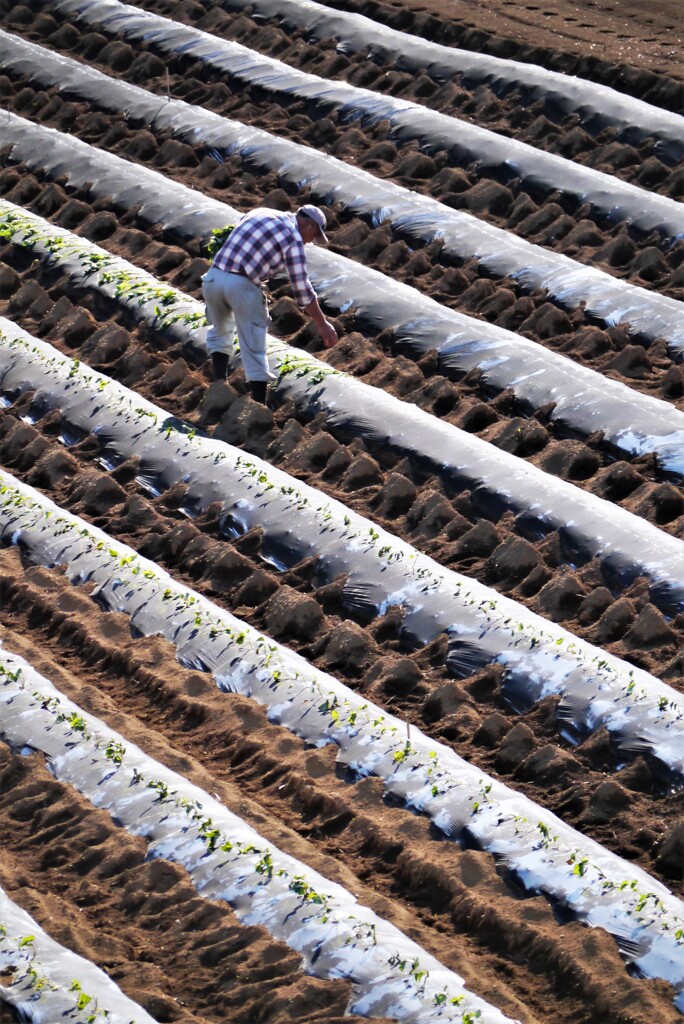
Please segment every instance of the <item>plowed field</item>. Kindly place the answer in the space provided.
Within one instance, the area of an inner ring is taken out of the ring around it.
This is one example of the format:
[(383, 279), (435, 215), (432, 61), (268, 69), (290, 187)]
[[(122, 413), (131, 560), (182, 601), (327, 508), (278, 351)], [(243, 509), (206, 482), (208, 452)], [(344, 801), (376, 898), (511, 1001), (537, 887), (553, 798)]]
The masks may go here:
[[(70, 586), (59, 568), (40, 568), (14, 547), (0, 549), (0, 633), (3, 644), (147, 752), (216, 795), (274, 843), (343, 885), (463, 977), (470, 988), (524, 1024), (668, 1024), (681, 1020), (667, 983), (631, 976), (611, 936), (570, 919), (499, 871), (491, 855), (439, 836), (426, 819), (385, 801), (380, 780), (350, 781), (337, 770), (333, 748), (311, 749), (243, 697), (219, 693), (210, 675), (182, 668), (166, 640), (132, 636), (126, 616), (99, 610), (86, 587)], [(552, 811), (579, 830), (684, 895), (683, 793), (672, 791), (645, 756), (622, 763), (603, 729), (574, 747), (559, 734), (555, 696), (517, 714), (505, 699), (497, 666), (457, 680), (446, 669), (447, 636), (417, 649), (406, 645), (395, 608), (369, 622), (354, 619), (343, 603), (343, 578), (320, 587), (313, 559), (279, 571), (262, 555), (260, 530), (228, 540), (214, 508), (191, 520), (184, 512), (182, 485), (155, 496), (141, 482), (135, 459), (107, 469), (97, 437), (66, 438), (58, 413), (29, 418), (31, 392), (0, 411), (0, 466), (166, 568), (171, 574)], [(248, 399), (241, 371), (212, 384), (209, 365), (137, 323), (116, 302), (84, 288), (12, 243), (0, 245), (0, 314), (212, 435), (263, 458), (368, 517), (448, 567), (473, 577), (684, 692), (684, 612), (670, 614), (653, 604), (643, 576), (621, 588), (595, 560), (571, 566), (556, 531), (537, 541), (521, 534), (511, 511), (485, 520), (469, 494), (363, 438), (335, 434), (322, 414), (308, 421), (276, 393), (270, 410)], [(179, 866), (146, 859), (146, 845), (50, 775), (42, 758), (14, 751), (0, 740), (0, 884), (57, 939), (96, 962), (160, 1022), (342, 1022), (350, 997), (349, 982), (305, 976), (296, 954), (259, 927), (241, 925), (227, 905), (201, 899)], [(534, 192), (392, 138), (385, 122), (366, 130), (299, 100), (241, 87), (208, 67), (63, 20), (46, 3), (0, 0), (0, 28), (152, 91), (181, 99), (324, 151), (643, 288), (684, 300), (684, 244), (637, 232), (559, 194)], [(678, 481), (663, 474), (654, 455), (616, 456), (599, 435), (569, 437), (547, 408), (521, 411), (510, 391), (492, 393), (479, 373), (444, 375), (433, 352), (418, 360), (393, 352), (391, 330), (373, 334), (349, 312), (333, 315), (342, 340), (328, 354), (292, 300), (286, 282), (271, 285), (272, 332), (322, 359), (682, 538), (684, 501)], [(589, 77), (680, 113), (684, 75), (677, 53), (678, 4), (461, 2), (363, 3), (353, 8), (384, 23), (437, 40)], [(544, 292), (486, 273), (476, 260), (456, 261), (383, 225), (373, 226), (338, 206), (327, 209), (331, 249), (408, 284), (451, 308), (521, 334), (643, 394), (684, 409), (684, 371), (665, 346), (596, 320), (583, 309), (565, 310)], [(407, 74), (249, 13), (233, 14), (210, 0), (139, 0), (138, 6), (234, 40), (312, 73), (402, 96), (574, 160), (673, 199), (682, 199), (684, 168), (662, 162), (651, 139), (632, 147), (608, 128), (594, 137), (571, 116), (555, 123), (540, 101), (526, 108), (515, 95)], [(10, 111), (147, 166), (244, 211), (261, 202), (287, 211), (316, 198), (234, 155), (221, 162), (209, 153), (18, 75), (0, 75), (0, 99)], [(0, 127), (0, 196), (76, 232), (197, 297), (208, 262), (202, 238), (188, 242), (126, 210), (12, 161)], [(21, 1019), (0, 1002), (2, 1024)]]

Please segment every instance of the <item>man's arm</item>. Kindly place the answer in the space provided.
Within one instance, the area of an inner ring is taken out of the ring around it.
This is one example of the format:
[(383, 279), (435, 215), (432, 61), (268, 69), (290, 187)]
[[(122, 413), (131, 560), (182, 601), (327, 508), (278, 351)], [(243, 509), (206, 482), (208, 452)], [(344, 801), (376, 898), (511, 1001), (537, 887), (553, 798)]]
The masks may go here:
[(293, 244), (285, 254), (285, 263), (295, 299), (303, 310), (312, 320), (317, 328), (326, 348), (334, 347), (338, 339), (337, 333), (334, 327), (325, 317), (321, 309), (317, 298), (308, 276), (306, 260), (303, 244)]

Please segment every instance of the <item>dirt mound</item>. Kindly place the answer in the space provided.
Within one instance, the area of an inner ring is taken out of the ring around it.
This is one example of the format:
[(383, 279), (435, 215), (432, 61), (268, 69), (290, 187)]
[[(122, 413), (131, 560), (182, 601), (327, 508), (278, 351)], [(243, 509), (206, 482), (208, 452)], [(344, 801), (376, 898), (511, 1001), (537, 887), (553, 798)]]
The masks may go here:
[[(680, 1020), (666, 984), (630, 976), (613, 938), (582, 925), (505, 873), (482, 850), (461, 848), (418, 816), (385, 800), (380, 780), (345, 775), (332, 748), (310, 749), (241, 695), (218, 693), (209, 674), (181, 668), (166, 640), (133, 636), (124, 616), (99, 610), (87, 586), (69, 586), (59, 568), (32, 567), (16, 548), (0, 550), (0, 632), (3, 640), (72, 697), (153, 755), (209, 790), (282, 848), (343, 885), (464, 977), (466, 984), (516, 1019), (563, 1024), (672, 1024)], [(447, 636), (422, 646), (409, 643), (394, 607), (370, 620), (349, 611), (344, 577), (321, 581), (315, 557), (285, 568), (275, 565), (258, 528), (231, 540), (215, 506), (193, 515), (180, 484), (156, 494), (136, 458), (112, 466), (100, 436), (75, 434), (29, 392), (8, 396), (0, 411), (0, 465), (160, 564), (186, 583), (477, 765), (548, 808), (583, 833), (682, 893), (682, 802), (658, 763), (617, 752), (605, 730), (569, 738), (557, 696), (517, 711), (501, 665), (471, 666), (457, 678)], [(644, 579), (618, 579), (596, 559), (580, 560), (563, 530), (540, 536), (494, 498), (365, 439), (298, 415), (291, 401), (266, 410), (249, 399), (241, 372), (211, 384), (208, 366), (189, 351), (139, 325), (118, 305), (0, 238), (0, 312), (73, 358), (103, 371), (201, 429), (269, 461), (375, 521), (447, 566), (486, 583), (576, 634), (683, 690), (684, 613), (663, 613)], [(180, 868), (146, 858), (146, 847), (51, 776), (44, 763), (0, 745), (1, 883), (54, 937), (96, 961), (160, 1022), (343, 1022), (351, 991), (349, 982), (303, 976), (297, 955), (259, 928), (240, 925), (228, 906), (199, 898)], [(163, 62), (151, 41), (140, 48), (71, 23), (37, 3), (0, 0), (1, 26), (152, 90), (174, 95), (326, 151), (636, 284), (682, 298), (682, 245), (669, 247), (557, 195), (543, 195), (389, 136), (387, 121), (366, 130), (297, 100), (243, 89), (185, 57)], [(573, 437), (544, 409), (519, 409), (511, 391), (493, 394), (479, 372), (445, 374), (434, 352), (396, 355), (393, 336), (356, 319), (352, 308), (336, 319), (343, 340), (324, 357), (338, 367), (676, 535), (684, 535), (684, 498), (651, 456), (617, 459), (601, 436)], [(553, 0), (543, 8), (427, 0), (420, 4), (359, 4), (364, 14), (428, 37), (586, 75), (670, 107), (684, 76), (673, 56), (672, 3), (652, 11), (623, 0), (609, 8)], [(485, 272), (476, 260), (447, 260), (438, 241), (427, 246), (333, 207), (328, 228), (333, 249), (418, 288), (446, 306), (520, 333), (632, 388), (682, 407), (684, 374), (659, 341), (651, 343), (552, 302), (546, 292)], [(236, 16), (211, 3), (153, 0), (144, 7), (253, 46), (307, 70), (418, 100), (674, 197), (683, 170), (660, 162), (652, 139), (638, 147), (551, 117), (546, 107), (482, 86), (417, 77), (245, 13)], [(0, 95), (11, 109), (247, 210), (258, 202), (293, 210), (308, 196), (233, 154), (227, 160), (18, 76), (0, 76)], [(0, 195), (95, 241), (197, 297), (207, 259), (201, 238), (184, 239), (65, 182), (12, 162), (0, 136)], [(273, 331), (296, 347), (323, 353), (285, 285), (272, 286)], [(0, 1002), (1, 1020), (17, 1017)]]

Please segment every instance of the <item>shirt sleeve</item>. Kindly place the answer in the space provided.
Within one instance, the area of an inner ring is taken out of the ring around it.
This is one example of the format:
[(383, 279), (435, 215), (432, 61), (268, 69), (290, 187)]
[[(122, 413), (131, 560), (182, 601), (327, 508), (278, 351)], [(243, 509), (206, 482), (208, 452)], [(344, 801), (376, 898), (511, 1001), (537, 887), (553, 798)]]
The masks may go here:
[(317, 297), (308, 275), (306, 256), (303, 243), (297, 238), (284, 254), (285, 264), (295, 299), (301, 308), (305, 308)]

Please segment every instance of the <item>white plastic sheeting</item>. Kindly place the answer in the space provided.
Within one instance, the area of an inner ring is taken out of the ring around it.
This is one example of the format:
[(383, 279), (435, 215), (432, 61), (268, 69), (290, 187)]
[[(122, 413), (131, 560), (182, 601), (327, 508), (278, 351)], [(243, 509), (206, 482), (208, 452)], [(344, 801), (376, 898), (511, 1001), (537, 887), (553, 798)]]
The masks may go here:
[[(610, 324), (627, 322), (633, 331), (643, 333), (646, 338), (666, 337), (672, 357), (684, 359), (684, 327), (680, 303), (660, 300), (656, 315), (648, 292), (625, 291), (623, 284), (610, 276), (529, 243), (507, 232), (352, 166), (330, 156), (227, 119), (193, 105), (156, 96), (140, 88), (117, 81), (86, 66), (0, 31), (0, 68), (11, 69), (45, 85), (53, 85), (66, 93), (75, 93), (106, 109), (146, 123), (159, 131), (168, 130), (188, 144), (228, 155), (238, 151), (245, 160), (276, 173), (299, 188), (310, 188), (320, 201), (339, 204), (378, 223), (388, 221), (395, 230), (409, 233), (424, 242), (441, 239), (447, 255), (460, 258), (476, 257), (493, 274), (511, 276), (530, 289), (543, 288), (560, 304), (574, 308), (581, 305)], [(456, 336), (451, 348), (469, 347), (469, 339)], [(421, 316), (411, 326), (412, 334), (420, 334)], [(449, 345), (442, 346), (442, 359), (449, 359)]]
[[(360, 774), (374, 774), (383, 779), (388, 793), (430, 817), (437, 828), (455, 838), (468, 836), (514, 873), (527, 889), (543, 892), (589, 924), (602, 927), (615, 936), (626, 958), (646, 974), (667, 979), (680, 993), (684, 986), (684, 906), (657, 880), (574, 831), (554, 815), (465, 762), (449, 748), (426, 737), (308, 664), (303, 658), (279, 646), (191, 590), (178, 585), (165, 571), (3, 473), (0, 494), (1, 536), (10, 537), (38, 564), (65, 566), (71, 580), (93, 584), (93, 595), (102, 607), (129, 613), (132, 626), (144, 635), (160, 633), (175, 644), (181, 662), (211, 670), (220, 687), (252, 697), (268, 707), (269, 717), (318, 747), (334, 741), (339, 748), (338, 760)], [(7, 690), (13, 681), (1, 675), (11, 708), (3, 714), (3, 728), (15, 744), (35, 745), (40, 719), (34, 697), (26, 710), (16, 701), (21, 684)], [(106, 794), (112, 766), (75, 749), (76, 772), (69, 780), (91, 778), (100, 805)], [(149, 794), (132, 793), (128, 782), (114, 781), (117, 800), (122, 792), (149, 829)], [(59, 745), (65, 742), (53, 728), (41, 748), (60, 767)], [(181, 847), (192, 855), (181, 862), (193, 873), (193, 865), (204, 860), (193, 837)], [(222, 823), (218, 806), (201, 796), (203, 815)], [(296, 949), (320, 954), (320, 933)], [(317, 891), (330, 892), (330, 885), (307, 874), (307, 882)], [(158, 853), (169, 857), (175, 848), (174, 841), (163, 844)], [(176, 833), (177, 821), (164, 808), (160, 812)], [(115, 811), (120, 820), (128, 821), (125, 803)], [(178, 788), (177, 777), (162, 776), (170, 788)], [(17, 734), (8, 731), (15, 721), (27, 731)], [(242, 841), (259, 845), (248, 835)]]
[[(362, 435), (371, 445), (386, 445), (431, 467), (448, 481), (471, 488), (475, 505), (495, 516), (504, 508), (515, 509), (522, 531), (536, 537), (558, 529), (570, 561), (576, 562), (599, 556), (609, 577), (624, 584), (642, 573), (652, 579), (652, 599), (668, 610), (684, 606), (684, 583), (680, 576), (683, 544), (625, 510), (556, 478), (411, 405), (329, 369), (328, 365), (292, 349), (271, 337), (268, 351), (273, 371), (281, 374), (279, 388), (311, 413), (324, 409), (331, 426)], [(38, 219), (22, 217), (24, 228), (15, 228), (16, 236), (36, 226), (44, 241), (32, 234), (30, 244), (55, 254), (55, 261), (81, 284), (100, 285), (109, 294), (120, 289), (115, 266), (125, 284), (119, 299), (133, 307), (133, 312), (154, 326), (159, 320), (158, 292), (165, 293), (165, 286), (120, 260), (115, 260), (103, 251)], [(1, 363), (6, 373), (1, 387), (10, 391), (23, 384), (23, 348), (5, 351)], [(178, 299), (174, 306), (181, 316), (202, 316), (200, 307), (193, 308), (192, 300), (181, 293), (168, 291)], [(46, 346), (39, 342), (30, 346), (40, 361), (51, 360), (51, 375), (63, 375)], [(29, 339), (9, 321), (2, 321), (5, 339)], [(133, 282), (142, 282), (152, 290), (147, 297)], [(0, 225), (4, 207), (0, 201)]]
[[(652, 578), (654, 598), (668, 607), (684, 607), (684, 588), (680, 571), (684, 555), (684, 544), (624, 510), (539, 471), (532, 466), (391, 397), (335, 373), (315, 384), (323, 405), (330, 403), (336, 423), (365, 422), (365, 433), (427, 463), (429, 451), (439, 452), (439, 469), (450, 478), (467, 482), (474, 491), (473, 502), (485, 508), (513, 507), (518, 514), (522, 528), (539, 535), (556, 528), (575, 558), (599, 557), (609, 574), (624, 581), (643, 574)], [(33, 403), (37, 409), (57, 408), (76, 433), (94, 433), (107, 441), (107, 450), (122, 459), (141, 452), (134, 438), (118, 422), (118, 414), (135, 407), (136, 395), (114, 381), (64, 357), (59, 351), (23, 331), (10, 321), (0, 317), (0, 392), (12, 396), (28, 388), (34, 391)], [(166, 486), (182, 480), (191, 485), (186, 464), (198, 454), (192, 444), (185, 460), (177, 463), (175, 476), (164, 458), (155, 462), (154, 448), (143, 448), (149, 476), (164, 475)], [(296, 372), (287, 376), (295, 393), (307, 390), (306, 373), (317, 373), (304, 359)], [(282, 343), (275, 343), (272, 364), (276, 372), (289, 356)], [(188, 500), (202, 508), (207, 503), (201, 484), (196, 492), (190, 485)], [(168, 416), (161, 408), (147, 404), (144, 411), (162, 423)], [(225, 479), (224, 501), (230, 502), (230, 481)], [(383, 440), (381, 423), (392, 424)]]
[(373, 59), (394, 62), (399, 69), (428, 74), (439, 82), (461, 76), (467, 89), (479, 84), (488, 84), (498, 95), (512, 89), (520, 91), (527, 105), (543, 99), (553, 112), (576, 113), (583, 127), (594, 134), (608, 126), (616, 128), (625, 142), (637, 145), (649, 137), (657, 139), (655, 153), (668, 163), (677, 163), (684, 155), (684, 118), (609, 87), (574, 76), (548, 70), (540, 66), (440, 44), (384, 26), (367, 17), (328, 7), (310, 0), (222, 0), (221, 6), (225, 9), (278, 20), (284, 25), (304, 28), (311, 39), (338, 39), (338, 52), (369, 52)]
[[(29, 371), (34, 381), (50, 381), (37, 397), (51, 406), (57, 393), (66, 398), (71, 420), (82, 431), (96, 434), (116, 458), (137, 456), (141, 461), (140, 478), (156, 493), (181, 481), (187, 486), (186, 502), (195, 510), (219, 501), (224, 531), (236, 535), (258, 526), (263, 530), (262, 554), (281, 570), (311, 556), (318, 559), (318, 576), (323, 582), (348, 573), (344, 600), (349, 608), (364, 617), (373, 617), (392, 605), (402, 606), (402, 629), (414, 642), (427, 643), (442, 631), (450, 636), (449, 664), (460, 676), (494, 660), (506, 666), (506, 682), (515, 704), (530, 704), (553, 691), (565, 695), (560, 714), (567, 728), (583, 735), (605, 725), (624, 753), (649, 752), (676, 774), (684, 771), (684, 712), (679, 694), (665, 684), (588, 644), (467, 577), (445, 569), (363, 517), (282, 472), (223, 443), (187, 435), (164, 411), (124, 388), (58, 355), (43, 369), (40, 362)], [(25, 366), (20, 359), (13, 383), (18, 390), (25, 386)], [(674, 541), (672, 559), (676, 568), (682, 548)], [(13, 345), (19, 353), (26, 350), (20, 340)]]
[(359, 904), (351, 893), (276, 848), (219, 801), (153, 759), (65, 697), (24, 660), (0, 650), (0, 731), (14, 747), (28, 747), (43, 752), (56, 779), (74, 786), (96, 806), (109, 812), (124, 828), (149, 840), (149, 856), (162, 857), (182, 865), (203, 897), (228, 901), (244, 925), (261, 925), (300, 954), (307, 971), (319, 977), (350, 978), (354, 990), (349, 1012), (371, 1017), (380, 1016), (418, 1024), (459, 1024), (468, 1012), (485, 1024), (512, 1024), (508, 1017), (465, 989), (463, 980), (390, 924)]
[[(154, 1019), (136, 1003), (125, 996), (106, 974), (89, 961), (67, 949), (51, 938), (30, 915), (12, 901), (5, 891), (0, 887), (0, 989), (0, 997), (19, 1011), (22, 1020), (29, 1020), (35, 1024), (52, 1024), (64, 1020), (80, 1024), (95, 1021), (110, 1024), (155, 1024)], [(2, 688), (7, 672), (15, 673), (19, 667), (24, 681), (42, 682), (23, 660), (13, 658), (0, 649), (0, 665), (4, 674), (0, 675), (0, 705), (6, 698)], [(0, 735), (2, 731), (2, 714), (0, 710)]]
[[(569, 561), (579, 562), (599, 556), (607, 576), (623, 585), (642, 573), (652, 579), (652, 600), (670, 611), (684, 606), (684, 581), (681, 576), (682, 543), (617, 506), (555, 478), (413, 406), (330, 369), (328, 365), (271, 338), (268, 345), (272, 370), (281, 375), (278, 387), (312, 414), (323, 408), (331, 426), (362, 435), (371, 445), (385, 445), (426, 465), (452, 483), (470, 487), (476, 507), (495, 516), (504, 508), (515, 509), (521, 530), (535, 537), (558, 529)], [(202, 320), (202, 308), (191, 299), (98, 248), (0, 200), (0, 223), (18, 240), (27, 235), (32, 247), (49, 254), (72, 279), (112, 294), (153, 327), (179, 316), (173, 330), (182, 337), (185, 316)], [(2, 383), (5, 390), (22, 386), (21, 366), (18, 375), (10, 373)], [(20, 348), (13, 355), (7, 351), (3, 365), (6, 371), (23, 356)], [(7, 338), (22, 338), (22, 332), (5, 320), (3, 331)], [(160, 294), (175, 301), (160, 307)], [(188, 335), (198, 341), (198, 328), (192, 327)], [(48, 351), (38, 343), (34, 352)], [(672, 442), (672, 455), (679, 447)]]
[(152, 45), (169, 54), (198, 59), (250, 85), (311, 101), (324, 109), (336, 109), (344, 120), (357, 120), (368, 126), (387, 119), (397, 140), (416, 139), (426, 151), (446, 150), (461, 164), (477, 163), (482, 172), (490, 168), (509, 179), (520, 178), (525, 185), (573, 195), (609, 216), (616, 223), (624, 220), (647, 232), (656, 229), (668, 238), (684, 237), (684, 209), (680, 203), (625, 182), (620, 179), (467, 122), (432, 110), (416, 103), (298, 71), (279, 61), (262, 55), (242, 45), (113, 0), (51, 0), (49, 5), (67, 15), (76, 16), (90, 26)]
[[(309, 246), (308, 261), (313, 282), (321, 299), (340, 309), (352, 302), (357, 315), (376, 329), (393, 328), (397, 345), (418, 354), (435, 348), (446, 367), (466, 372), (478, 366), (488, 384), (499, 389), (511, 388), (519, 400), (534, 409), (553, 402), (552, 419), (585, 436), (600, 429), (607, 445), (635, 456), (655, 452), (662, 470), (674, 476), (684, 477), (684, 414), (665, 402), (639, 394), (521, 336), (449, 310), (411, 288), (320, 247)], [(88, 185), (96, 197), (111, 196), (115, 205), (139, 208), (140, 216), (191, 237), (209, 235), (214, 228), (234, 221), (241, 215), (232, 208), (150, 170), (94, 148), (78, 140), (14, 116), (3, 128), (3, 138), (12, 148), (12, 157), (56, 177), (66, 174), (72, 186)], [(363, 430), (384, 444), (381, 424), (397, 423), (391, 443), (405, 430), (397, 421), (376, 417)], [(624, 284), (625, 293), (635, 292), (640, 303), (651, 301), (654, 324), (657, 320), (662, 298)], [(684, 305), (667, 299), (664, 306), (678, 313), (678, 331), (684, 332)], [(338, 406), (338, 424), (356, 430), (349, 414)], [(442, 446), (430, 444), (428, 452), (442, 452)], [(463, 433), (459, 444), (470, 445)]]

